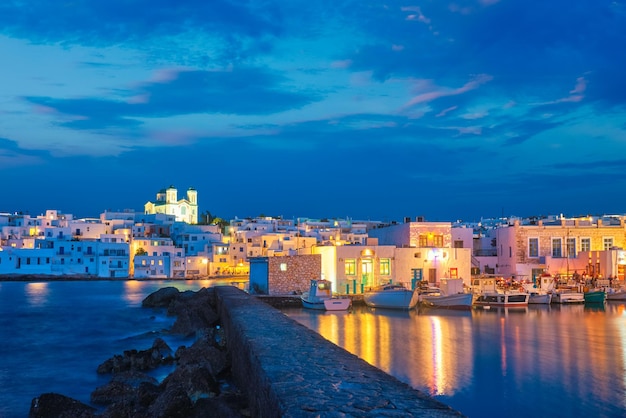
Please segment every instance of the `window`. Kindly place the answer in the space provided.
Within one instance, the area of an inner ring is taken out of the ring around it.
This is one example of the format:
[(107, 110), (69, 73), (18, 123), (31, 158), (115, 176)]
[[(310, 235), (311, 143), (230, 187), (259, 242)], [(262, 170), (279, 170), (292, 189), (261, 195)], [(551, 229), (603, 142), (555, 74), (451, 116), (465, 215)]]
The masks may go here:
[(539, 239), (537, 238), (529, 238), (528, 243), (528, 256), (532, 258), (536, 258), (539, 257)]
[(346, 259), (345, 262), (345, 275), (350, 276), (355, 276), (356, 274), (356, 260), (354, 259)]
[(576, 258), (576, 238), (567, 238), (567, 257), (570, 258)]
[(562, 239), (560, 238), (553, 238), (552, 241), (552, 257), (557, 258), (561, 258), (562, 256)]
[(419, 237), (419, 247), (427, 247), (428, 244), (427, 235), (423, 234), (420, 234)]
[(605, 237), (603, 240), (603, 244), (604, 250), (609, 250), (614, 246), (613, 243), (613, 238), (611, 237)]
[(380, 261), (380, 275), (384, 275), (386, 276), (390, 275), (390, 259), (388, 258), (381, 258)]
[(285, 263), (281, 263), (280, 266), (280, 271), (287, 271), (287, 264)]
[(463, 241), (459, 240), (455, 240), (454, 243), (454, 248), (464, 248), (463, 245)]
[(433, 246), (438, 248), (443, 247), (443, 235), (434, 235), (433, 240)]
[(581, 252), (587, 252), (591, 251), (591, 239), (589, 238), (580, 238), (580, 248)]

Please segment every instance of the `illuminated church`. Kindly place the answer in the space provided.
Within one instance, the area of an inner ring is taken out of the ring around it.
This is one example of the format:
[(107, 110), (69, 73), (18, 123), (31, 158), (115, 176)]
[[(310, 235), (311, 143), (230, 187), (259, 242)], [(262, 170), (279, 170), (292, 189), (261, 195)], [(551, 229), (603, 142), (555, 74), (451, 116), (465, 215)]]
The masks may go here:
[(157, 194), (155, 202), (147, 202), (144, 206), (144, 210), (146, 214), (160, 214), (174, 215), (176, 220), (190, 224), (197, 224), (198, 218), (197, 191), (192, 188), (188, 188), (186, 198), (179, 200), (177, 196), (177, 190), (173, 185), (168, 188), (160, 190)]

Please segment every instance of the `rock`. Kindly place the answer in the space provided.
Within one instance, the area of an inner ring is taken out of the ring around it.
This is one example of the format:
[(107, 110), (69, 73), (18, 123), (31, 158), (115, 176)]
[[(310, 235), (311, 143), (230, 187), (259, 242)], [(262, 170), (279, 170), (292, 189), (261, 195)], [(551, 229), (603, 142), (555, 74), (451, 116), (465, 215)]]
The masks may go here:
[(182, 347), (177, 350), (175, 354), (176, 362), (178, 366), (184, 366), (194, 364), (204, 365), (207, 369), (216, 380), (224, 373), (230, 369), (230, 361), (227, 352), (214, 346), (212, 336), (208, 335), (198, 339), (190, 348)]
[(177, 299), (180, 293), (176, 287), (166, 287), (158, 290), (147, 296), (142, 302), (142, 307), (150, 307), (154, 308), (163, 307), (168, 307), (173, 300)]
[(158, 382), (155, 378), (139, 372), (129, 371), (116, 374), (108, 384), (96, 388), (91, 394), (91, 402), (95, 404), (104, 405), (108, 405), (120, 402), (125, 399), (137, 396), (137, 389), (143, 384), (149, 384), (154, 387), (158, 387)]
[(193, 364), (178, 367), (161, 382), (161, 387), (166, 389), (173, 385), (184, 389), (188, 397), (194, 402), (199, 399), (209, 397), (213, 397), (219, 395), (219, 382), (213, 377), (211, 373), (204, 365)]
[(38, 397), (34, 398), (31, 403), (29, 414), (29, 418), (90, 418), (95, 417), (96, 409), (77, 400), (60, 394), (52, 393), (44, 393)]
[(172, 384), (167, 386), (165, 391), (159, 395), (157, 399), (148, 407), (149, 416), (155, 418), (185, 418), (189, 416), (192, 410), (193, 404), (187, 394), (186, 390), (181, 385)]
[(168, 308), (168, 315), (176, 316), (176, 320), (169, 332), (186, 336), (190, 336), (202, 329), (213, 327), (219, 323), (219, 317), (211, 305), (212, 295), (205, 287), (197, 292), (185, 292), (177, 299), (172, 302)]
[(150, 349), (139, 351), (134, 349), (125, 351), (122, 355), (115, 355), (98, 366), (97, 371), (99, 374), (112, 373), (117, 373), (125, 371), (138, 371), (149, 370), (165, 364), (170, 364), (174, 361), (172, 349), (161, 338), (157, 338)]

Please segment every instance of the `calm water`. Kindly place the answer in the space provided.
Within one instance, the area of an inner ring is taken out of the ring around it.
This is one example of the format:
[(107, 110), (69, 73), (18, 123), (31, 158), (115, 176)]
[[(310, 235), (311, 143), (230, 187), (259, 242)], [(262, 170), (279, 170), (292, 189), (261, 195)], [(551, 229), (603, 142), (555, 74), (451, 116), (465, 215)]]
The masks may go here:
[[(111, 376), (97, 376), (96, 367), (105, 360), (128, 349), (148, 349), (157, 336), (162, 337), (174, 350), (181, 345), (189, 345), (190, 341), (175, 338), (159, 333), (173, 324), (174, 318), (167, 317), (163, 311), (141, 308), (141, 302), (149, 294), (165, 286), (174, 286), (182, 290), (196, 290), (216, 283), (205, 281), (96, 281), (92, 282), (50, 282), (40, 283), (0, 282), (0, 417), (27, 417), (31, 400), (42, 393), (57, 392), (89, 403), (90, 394), (95, 388), (108, 382)], [(156, 373), (168, 374), (162, 370)]]
[(610, 302), (601, 307), (569, 306), (531, 306), (527, 308), (460, 311), (423, 310), (408, 312), (357, 308), (352, 312), (319, 312), (293, 308), (283, 310), (286, 314), (324, 337), (419, 390), (429, 394), (470, 417), (626, 417), (626, 305)]
[[(470, 417), (625, 417), (626, 403), (626, 305), (609, 303), (603, 308), (587, 308), (583, 306), (531, 307), (522, 311), (502, 310), (461, 312), (447, 311), (428, 311), (398, 312), (360, 308), (346, 313), (329, 313), (289, 308), (285, 313), (351, 352), (413, 386), (439, 399)], [(166, 286), (195, 290), (221, 283), (213, 281), (99, 281), (35, 283), (0, 282), (0, 417), (27, 417), (32, 398), (46, 392), (58, 392), (89, 403), (90, 392), (109, 381), (109, 376), (97, 376), (96, 367), (105, 360), (128, 349), (147, 349), (158, 335), (174, 349), (190, 342), (161, 334), (175, 320), (165, 316), (164, 312), (141, 308), (141, 301), (153, 291)]]

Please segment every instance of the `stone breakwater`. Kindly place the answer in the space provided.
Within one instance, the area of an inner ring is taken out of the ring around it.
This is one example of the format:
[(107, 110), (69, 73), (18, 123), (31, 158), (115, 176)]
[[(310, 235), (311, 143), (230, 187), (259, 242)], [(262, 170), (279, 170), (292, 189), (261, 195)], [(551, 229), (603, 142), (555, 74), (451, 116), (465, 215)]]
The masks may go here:
[[(186, 335), (197, 334), (197, 339), (191, 347), (180, 347), (174, 353), (161, 339), (156, 339), (152, 347), (146, 350), (128, 350), (105, 361), (98, 367), (98, 373), (112, 374), (110, 383), (93, 391), (91, 401), (98, 409), (59, 394), (44, 394), (32, 400), (30, 417), (194, 417), (209, 416), (232, 417), (321, 417), (330, 416), (359, 417), (460, 417), (460, 413), (414, 389), (328, 341), (259, 299), (231, 286), (222, 286), (193, 292), (180, 292), (174, 288), (164, 288), (147, 297), (142, 304), (147, 307), (166, 307), (169, 314), (177, 316), (170, 332)], [(160, 383), (145, 374), (146, 370), (166, 364), (175, 364), (175, 370)]]
[[(174, 287), (166, 287), (148, 296), (141, 304), (147, 308), (166, 308), (168, 315), (177, 317), (174, 323), (166, 332), (186, 336), (195, 336), (195, 342), (189, 347), (181, 346), (175, 352), (160, 338), (155, 339), (151, 348), (145, 350), (129, 349), (106, 360), (97, 367), (97, 373), (111, 376), (110, 382), (92, 391), (90, 402), (94, 407), (58, 393), (45, 393), (32, 400), (29, 417), (55, 417), (80, 418), (102, 417), (106, 418), (129, 417), (139, 418), (168, 417), (204, 417), (208, 416), (235, 417), (249, 416), (246, 399), (231, 382), (230, 361), (224, 332), (215, 309), (215, 289), (202, 289), (197, 292), (190, 291), (180, 292)], [(153, 368), (175, 365), (174, 371), (160, 382), (147, 374)]]

